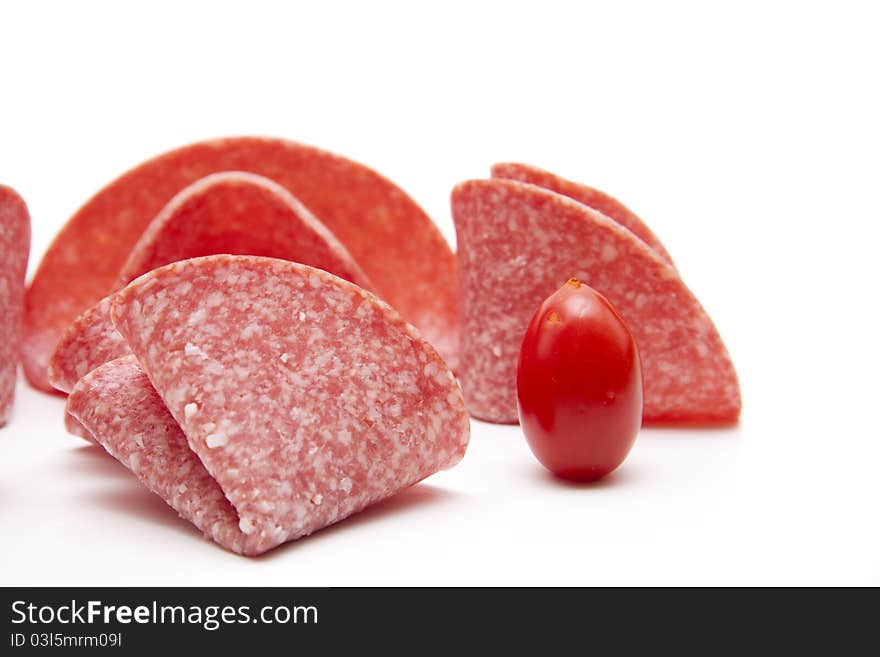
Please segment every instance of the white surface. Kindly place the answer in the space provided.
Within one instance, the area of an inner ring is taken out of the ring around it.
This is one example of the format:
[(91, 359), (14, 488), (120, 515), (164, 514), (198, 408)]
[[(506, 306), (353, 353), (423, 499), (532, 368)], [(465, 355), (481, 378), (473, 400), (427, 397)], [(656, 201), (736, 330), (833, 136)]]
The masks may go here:
[(877, 67), (880, 55), (870, 3), (742, 3), (721, 12), (702, 3), (619, 3), (600, 9), (573, 2), (435, 5), (304, 3), (298, 8), (256, 3), (152, 4), (137, 11), (121, 3), (21, 3), (0, 8), (0, 180), (17, 188), (28, 201), (34, 221), (33, 267), (65, 219), (102, 185), (148, 156), (198, 139), (229, 134), (271, 134), (317, 145), (372, 165), (411, 193), (453, 238), (447, 193), (456, 181), (486, 175), (493, 161), (525, 160), (613, 193), (641, 215), (664, 241), (687, 282), (706, 306), (727, 342), (741, 376), (745, 408), (740, 426), (725, 430), (645, 430), (622, 470), (597, 487), (569, 487), (544, 476), (516, 428), (474, 423), (471, 448), (461, 464), (376, 509), (256, 560), (235, 557), (205, 541), (114, 461), (62, 431), (62, 402), (21, 386), (12, 424), (0, 431), (1, 584), (236, 585), (451, 584), (880, 584), (877, 394), (877, 238), (880, 136)]

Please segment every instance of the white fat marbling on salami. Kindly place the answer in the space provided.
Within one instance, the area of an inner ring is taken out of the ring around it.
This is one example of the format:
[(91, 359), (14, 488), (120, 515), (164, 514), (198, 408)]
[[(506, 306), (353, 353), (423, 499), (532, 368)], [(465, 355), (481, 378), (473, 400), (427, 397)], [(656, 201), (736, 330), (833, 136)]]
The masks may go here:
[(78, 380), (102, 364), (131, 353), (126, 342), (114, 327), (110, 318), (110, 298), (105, 298), (77, 318), (65, 332), (49, 364), (49, 381), (59, 391), (69, 393)]
[(457, 230), (461, 312), (461, 367), (459, 373), (469, 410), (475, 417), (497, 422), (516, 422), (516, 364), (524, 332), (535, 309), (570, 277), (578, 278), (607, 297), (625, 320), (639, 346), (644, 372), (644, 419), (650, 421), (707, 421), (736, 419), (740, 409), (739, 387), (733, 366), (713, 323), (673, 268), (627, 229), (602, 214), (574, 200), (530, 184), (498, 179), (465, 182), (454, 188), (451, 205)]
[[(78, 380), (106, 362), (131, 354), (130, 349), (113, 325), (109, 315), (110, 299), (105, 298), (77, 318), (65, 332), (49, 363), (48, 372), (49, 383), (60, 392), (70, 393)], [(64, 420), (66, 429), (69, 433), (94, 442), (93, 434), (67, 413)]]

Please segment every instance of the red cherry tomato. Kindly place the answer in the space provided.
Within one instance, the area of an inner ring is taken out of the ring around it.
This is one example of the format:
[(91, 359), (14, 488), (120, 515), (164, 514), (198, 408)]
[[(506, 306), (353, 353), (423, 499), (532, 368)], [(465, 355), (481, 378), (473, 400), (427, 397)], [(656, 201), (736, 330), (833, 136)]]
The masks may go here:
[(517, 392), (519, 419), (530, 448), (541, 463), (559, 477), (577, 481), (592, 481), (607, 475), (621, 464), (631, 449), (641, 424), (643, 389), (641, 366), (637, 347), (626, 325), (611, 304), (598, 292), (574, 279), (570, 280), (542, 303), (533, 317), (523, 340), (517, 371)]

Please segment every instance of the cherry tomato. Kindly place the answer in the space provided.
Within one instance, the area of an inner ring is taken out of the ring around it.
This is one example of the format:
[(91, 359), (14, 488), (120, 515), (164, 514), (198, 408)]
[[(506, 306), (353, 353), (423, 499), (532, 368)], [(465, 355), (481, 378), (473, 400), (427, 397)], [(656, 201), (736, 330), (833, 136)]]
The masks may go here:
[(523, 340), (517, 371), (517, 392), (519, 419), (530, 448), (541, 463), (559, 477), (577, 481), (592, 481), (607, 475), (621, 464), (631, 449), (641, 424), (643, 389), (640, 359), (634, 339), (614, 307), (598, 292), (574, 279), (570, 280), (542, 303), (532, 319)]

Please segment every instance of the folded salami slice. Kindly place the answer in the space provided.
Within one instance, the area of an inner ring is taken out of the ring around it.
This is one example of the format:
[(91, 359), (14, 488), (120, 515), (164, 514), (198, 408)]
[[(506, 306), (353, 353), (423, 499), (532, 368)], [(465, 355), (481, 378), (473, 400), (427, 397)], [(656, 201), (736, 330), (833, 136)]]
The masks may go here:
[(738, 417), (741, 404), (738, 384), (733, 365), (713, 323), (674, 269), (628, 230), (601, 213), (561, 195), (529, 184), (496, 179), (469, 181), (458, 185), (452, 192), (452, 210), (458, 238), (462, 325), (460, 378), (470, 412), (477, 418), (498, 422), (517, 422), (515, 383), (517, 356), (527, 324), (538, 305), (572, 276), (590, 285), (608, 298), (627, 323), (639, 347), (644, 373), (644, 421), (729, 421)]
[(283, 187), (264, 177), (244, 172), (223, 172), (207, 176), (187, 187), (175, 196), (152, 221), (136, 244), (120, 271), (118, 283), (122, 286), (144, 273), (170, 263), (194, 257), (217, 254), (257, 255), (296, 261), (325, 270), (367, 289), (373, 287), (366, 274), (337, 238), (301, 203)]
[(508, 179), (533, 184), (566, 196), (584, 204), (606, 215), (628, 229), (643, 241), (668, 263), (673, 264), (670, 256), (661, 242), (638, 216), (616, 199), (598, 190), (585, 185), (567, 180), (535, 166), (519, 163), (499, 163), (491, 167), (492, 178)]
[(72, 217), (45, 254), (27, 293), (23, 361), (28, 380), (37, 388), (49, 391), (47, 364), (64, 330), (82, 312), (113, 291), (121, 269), (150, 222), (179, 191), (207, 175), (225, 171), (246, 171), (271, 179), (292, 193), (339, 239), (372, 282), (375, 291), (415, 324), (454, 367), (457, 344), (457, 309), (454, 256), (439, 231), (420, 207), (397, 186), (363, 165), (308, 146), (277, 139), (243, 137), (202, 142), (175, 150), (141, 164), (104, 188)]
[(19, 195), (9, 187), (0, 185), (0, 426), (5, 425), (9, 418), (14, 398), (22, 334), (21, 330), (25, 285), (25, 278), (30, 247), (30, 219), (26, 205)]
[[(254, 555), (324, 527), (460, 461), (469, 440), (469, 421), (457, 382), (436, 351), (395, 311), (367, 291), (318, 269), (282, 260), (245, 256), (211, 256), (174, 263), (142, 276), (118, 294), (111, 305), (111, 317), (184, 436), (187, 444), (233, 507), (242, 538), (200, 527), (227, 549)], [(98, 383), (103, 367), (76, 384), (68, 408), (101, 443), (117, 444), (136, 429), (113, 420), (121, 405), (109, 402), (108, 384)], [(139, 474), (148, 486), (174, 505), (169, 492), (190, 482), (153, 465), (153, 474)], [(83, 412), (83, 396), (87, 390), (95, 413)], [(142, 418), (136, 424), (167, 427), (168, 422), (155, 424)], [(143, 438), (154, 446), (162, 440)], [(221, 514), (212, 501), (211, 514)]]
[(243, 534), (239, 526), (240, 519), (217, 483), (206, 470), (196, 454), (190, 449), (185, 436), (165, 406), (134, 357), (130, 355), (104, 364), (78, 381), (68, 400), (68, 417), (77, 417), (93, 431), (106, 451), (131, 470), (150, 490), (158, 495), (184, 518), (200, 529), (205, 535), (226, 548), (241, 554), (258, 554), (263, 550), (258, 542), (259, 536)]

